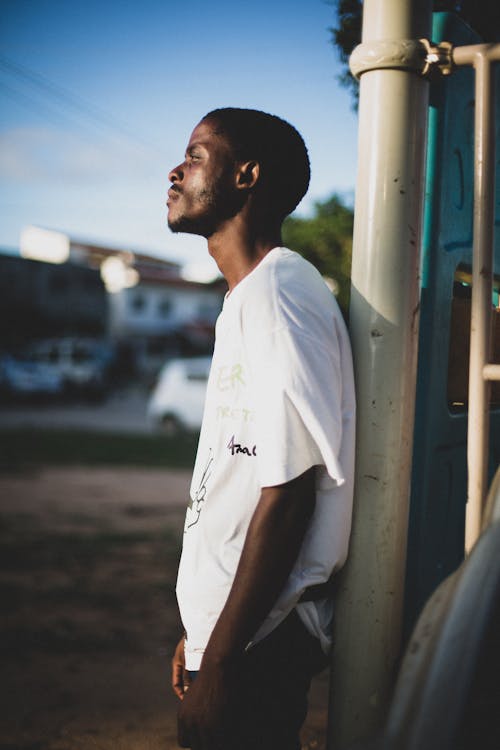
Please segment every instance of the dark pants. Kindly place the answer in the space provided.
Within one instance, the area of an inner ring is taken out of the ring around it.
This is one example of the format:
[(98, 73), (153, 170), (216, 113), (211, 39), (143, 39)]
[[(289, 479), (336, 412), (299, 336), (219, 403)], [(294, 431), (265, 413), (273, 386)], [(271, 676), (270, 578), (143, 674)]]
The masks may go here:
[(296, 613), (292, 613), (267, 637), (248, 650), (242, 663), (238, 681), (234, 686), (237, 697), (237, 738), (232, 738), (230, 750), (301, 750), (299, 734), (307, 713), (307, 696), (312, 677), (326, 667), (327, 661), (317, 639), (309, 634)]

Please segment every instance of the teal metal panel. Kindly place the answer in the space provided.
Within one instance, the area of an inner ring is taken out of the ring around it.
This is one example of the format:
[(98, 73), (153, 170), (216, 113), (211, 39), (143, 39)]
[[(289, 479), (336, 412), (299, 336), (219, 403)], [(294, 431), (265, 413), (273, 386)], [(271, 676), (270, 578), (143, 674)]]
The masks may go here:
[[(422, 266), (421, 313), (412, 483), (409, 528), (405, 615), (405, 632), (409, 632), (425, 601), (440, 582), (459, 565), (463, 558), (467, 475), (466, 441), (467, 437), (466, 413), (450, 413), (447, 386), (451, 311), (455, 270), (461, 264), (472, 266), (474, 71), (468, 67), (458, 69), (449, 77), (431, 81)], [(456, 46), (481, 43), (480, 37), (451, 13), (436, 13), (433, 25), (433, 42), (450, 41)], [(493, 413), (491, 423), (491, 468), (500, 462), (500, 413)], [(500, 160), (497, 152), (496, 227), (500, 226)], [(500, 233), (497, 228), (495, 240), (495, 273), (500, 271)], [(500, 96), (497, 96), (497, 145), (500, 137)]]

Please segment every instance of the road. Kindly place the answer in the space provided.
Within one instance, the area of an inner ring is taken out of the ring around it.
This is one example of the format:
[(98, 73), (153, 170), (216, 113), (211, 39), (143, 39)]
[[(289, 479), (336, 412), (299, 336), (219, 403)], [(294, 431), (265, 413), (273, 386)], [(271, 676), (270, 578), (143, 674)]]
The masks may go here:
[[(4, 616), (0, 620), (0, 650), (2, 654), (2, 715), (0, 719), (0, 749), (30, 750), (176, 750), (176, 700), (169, 686), (169, 661), (181, 630), (174, 592), (183, 523), (190, 478), (190, 471), (115, 467), (40, 467), (30, 472), (0, 474), (0, 543), (3, 564), (0, 568), (0, 594)], [(328, 677), (326, 671), (313, 680), (309, 713), (303, 733), (302, 750), (325, 750)]]
[(68, 401), (31, 403), (1, 403), (0, 408), (0, 428), (65, 428), (97, 430), (128, 433), (151, 434), (155, 429), (147, 421), (146, 410), (149, 393), (144, 386), (135, 385), (115, 390), (104, 401), (96, 403), (82, 400), (72, 402)]
[[(143, 468), (39, 466), (21, 473), (0, 473), (0, 542), (6, 563), (0, 574), (0, 594), (7, 614), (0, 627), (4, 664), (4, 716), (0, 722), (0, 747), (48, 750), (117, 750), (176, 750), (176, 702), (169, 687), (169, 662), (180, 628), (174, 594), (177, 565), (191, 471)], [(103, 403), (0, 404), (0, 428), (67, 428), (150, 434), (154, 431), (146, 419), (147, 390), (138, 386), (116, 391)], [(303, 733), (303, 750), (325, 750), (328, 675), (324, 672), (313, 681), (309, 714)]]

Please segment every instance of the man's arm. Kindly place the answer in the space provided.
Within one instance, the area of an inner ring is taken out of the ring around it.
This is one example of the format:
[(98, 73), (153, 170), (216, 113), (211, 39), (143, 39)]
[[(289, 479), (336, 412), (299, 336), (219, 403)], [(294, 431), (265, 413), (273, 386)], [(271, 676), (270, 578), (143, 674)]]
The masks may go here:
[(232, 689), (232, 677), (237, 671), (239, 662), (247, 645), (274, 604), (285, 584), (297, 558), (315, 506), (315, 471), (313, 467), (297, 478), (280, 486), (263, 488), (260, 499), (251, 521), (234, 581), (226, 603), (215, 626), (205, 652), (197, 679), (191, 686), (179, 709), (179, 741), (181, 746), (210, 748), (215, 747), (219, 738), (224, 737)]

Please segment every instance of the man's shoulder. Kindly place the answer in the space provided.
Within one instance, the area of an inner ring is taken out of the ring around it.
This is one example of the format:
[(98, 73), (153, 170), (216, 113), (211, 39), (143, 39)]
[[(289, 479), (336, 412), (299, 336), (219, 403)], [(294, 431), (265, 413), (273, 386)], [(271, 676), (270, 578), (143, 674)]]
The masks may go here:
[(257, 329), (262, 333), (279, 328), (292, 328), (304, 332), (324, 326), (326, 331), (331, 329), (333, 319), (341, 317), (335, 298), (322, 277), (315, 267), (298, 253), (286, 248), (274, 248), (250, 276), (239, 301), (241, 306), (241, 319), (244, 329)]
[(277, 247), (272, 249), (250, 276), (246, 291), (248, 296), (253, 296), (256, 292), (280, 294), (281, 291), (285, 291), (289, 288), (293, 289), (298, 286), (303, 292), (309, 288), (313, 290), (326, 288), (326, 284), (315, 267), (301, 255), (297, 252), (284, 247)]
[(287, 307), (291, 306), (305, 313), (312, 312), (316, 315), (324, 313), (329, 317), (336, 311), (337, 305), (335, 298), (325, 281), (315, 266), (298, 253), (284, 248), (283, 252), (277, 260), (274, 278), (275, 284), (275, 293), (278, 300)]

